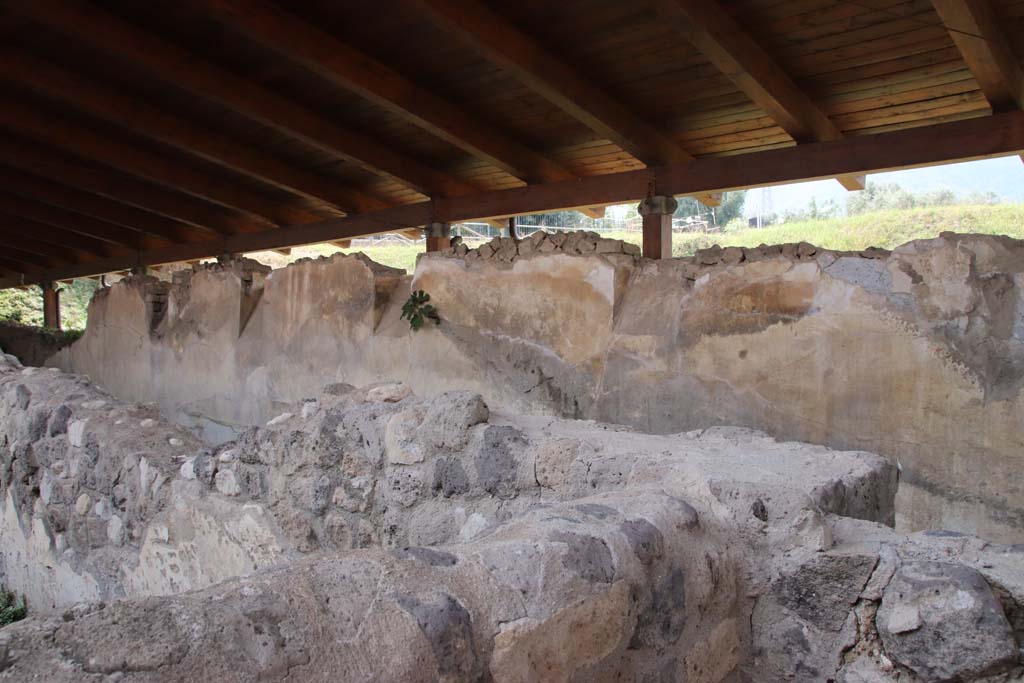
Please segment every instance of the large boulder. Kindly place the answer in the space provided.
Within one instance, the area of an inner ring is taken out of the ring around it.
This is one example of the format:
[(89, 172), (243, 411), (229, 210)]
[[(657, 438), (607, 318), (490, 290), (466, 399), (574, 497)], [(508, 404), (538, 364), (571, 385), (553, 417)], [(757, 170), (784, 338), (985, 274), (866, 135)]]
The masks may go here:
[(1018, 654), (1011, 628), (999, 601), (982, 575), (971, 567), (947, 562), (919, 561), (905, 564), (897, 570), (884, 593), (876, 624), (887, 653), (897, 662), (910, 668), (926, 683), (971, 680), (976, 677), (1003, 672), (1016, 665)]

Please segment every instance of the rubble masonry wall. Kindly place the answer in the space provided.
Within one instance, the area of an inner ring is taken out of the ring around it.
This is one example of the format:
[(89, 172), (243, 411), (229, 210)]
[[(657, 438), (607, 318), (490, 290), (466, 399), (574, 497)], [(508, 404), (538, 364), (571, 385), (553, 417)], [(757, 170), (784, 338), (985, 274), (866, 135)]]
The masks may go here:
[[(538, 235), (519, 243), (501, 239), (473, 251), (460, 244), (447, 253), (422, 256), (412, 277), (354, 255), (303, 261), (274, 272), (242, 262), (188, 271), (171, 284), (135, 277), (96, 294), (86, 336), (49, 362), (89, 376), (115, 394), (130, 400), (155, 401), (176, 420), (202, 426), (211, 442), (229, 438), (239, 426), (259, 424), (332, 382), (403, 381), (424, 397), (459, 388), (481, 393), (493, 408), (625, 424), (651, 433), (671, 433), (723, 423), (761, 429), (777, 437), (884, 454), (899, 463), (898, 527), (906, 529), (948, 528), (1006, 542), (1024, 541), (1024, 488), (1018, 484), (1023, 441), (1021, 387), (1024, 370), (1024, 244), (1002, 237), (948, 234), (886, 251), (838, 254), (805, 244), (749, 249), (710, 249), (688, 259), (644, 261), (622, 243), (582, 234)], [(413, 335), (398, 313), (411, 288), (427, 290), (443, 321)]]

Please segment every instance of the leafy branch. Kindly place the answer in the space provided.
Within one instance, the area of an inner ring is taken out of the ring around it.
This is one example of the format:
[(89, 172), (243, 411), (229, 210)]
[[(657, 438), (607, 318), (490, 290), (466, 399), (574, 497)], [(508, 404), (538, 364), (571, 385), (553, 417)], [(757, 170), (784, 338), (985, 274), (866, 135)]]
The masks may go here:
[(24, 600), (18, 600), (14, 594), (5, 590), (0, 586), (0, 627), (5, 626), (19, 620), (24, 619), (27, 613)]
[(409, 320), (410, 326), (413, 331), (419, 330), (423, 325), (426, 320), (432, 320), (435, 324), (439, 325), (441, 321), (437, 311), (433, 305), (428, 303), (431, 296), (422, 290), (416, 290), (410, 296), (403, 306), (402, 311), (401, 318)]

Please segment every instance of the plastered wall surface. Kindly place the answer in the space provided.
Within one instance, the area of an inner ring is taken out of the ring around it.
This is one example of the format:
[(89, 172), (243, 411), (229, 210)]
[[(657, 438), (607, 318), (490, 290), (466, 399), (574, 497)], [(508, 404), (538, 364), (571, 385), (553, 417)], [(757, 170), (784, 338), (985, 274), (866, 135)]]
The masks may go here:
[[(777, 437), (871, 451), (892, 458), (901, 468), (897, 526), (907, 529), (946, 528), (1007, 542), (1024, 541), (1024, 494), (1019, 473), (1024, 450), (1020, 390), (1024, 369), (1024, 245), (1008, 238), (949, 234), (886, 251), (836, 254), (806, 244), (706, 250), (689, 259), (642, 261), (626, 245), (580, 233), (493, 242), (473, 251), (460, 244), (446, 253), (422, 256), (412, 277), (352, 255), (297, 263), (273, 272), (237, 261), (184, 273), (172, 284), (137, 277), (100, 292), (92, 303), (87, 335), (49, 362), (86, 375), (125, 400), (154, 401), (176, 421), (202, 426), (209, 441), (228, 438), (235, 427), (262, 423), (333, 382), (404, 381), (423, 397), (458, 388), (478, 392), (493, 406), (514, 411), (625, 424), (651, 433), (672, 433), (719, 424), (759, 428)], [(443, 321), (413, 334), (398, 313), (411, 288), (427, 290)]]

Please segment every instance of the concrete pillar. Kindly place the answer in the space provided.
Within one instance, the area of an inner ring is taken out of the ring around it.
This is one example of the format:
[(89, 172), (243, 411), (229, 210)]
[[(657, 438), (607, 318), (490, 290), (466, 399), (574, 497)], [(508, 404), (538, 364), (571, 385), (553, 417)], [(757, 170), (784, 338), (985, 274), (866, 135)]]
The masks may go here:
[(43, 309), (44, 327), (56, 330), (61, 330), (59, 296), (59, 292), (56, 284), (51, 282), (46, 282), (41, 285), (43, 293)]
[(450, 224), (441, 222), (431, 222), (424, 228), (424, 232), (426, 239), (426, 252), (442, 251), (450, 246)]
[(672, 257), (672, 217), (678, 205), (677, 201), (672, 196), (653, 196), (645, 199), (638, 205), (638, 211), (643, 218), (642, 229), (642, 253), (645, 258), (660, 259)]

